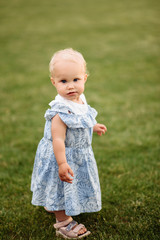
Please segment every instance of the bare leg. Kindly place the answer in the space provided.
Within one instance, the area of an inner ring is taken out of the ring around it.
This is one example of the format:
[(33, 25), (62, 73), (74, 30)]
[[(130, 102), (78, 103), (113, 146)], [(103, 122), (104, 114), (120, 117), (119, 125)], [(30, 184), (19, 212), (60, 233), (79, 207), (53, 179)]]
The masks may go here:
[(62, 211), (54, 211), (54, 213), (56, 217), (56, 218), (59, 222), (64, 221), (70, 218), (71, 217), (66, 215), (64, 210), (60, 210)]

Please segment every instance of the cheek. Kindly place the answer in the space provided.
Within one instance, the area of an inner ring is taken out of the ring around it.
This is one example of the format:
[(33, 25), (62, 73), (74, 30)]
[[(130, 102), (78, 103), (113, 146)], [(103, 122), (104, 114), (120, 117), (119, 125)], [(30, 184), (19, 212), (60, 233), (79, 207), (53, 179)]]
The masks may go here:
[(56, 86), (57, 92), (59, 92), (59, 93), (63, 91), (63, 86), (59, 85)]
[(59, 92), (63, 92), (65, 88), (62, 86), (59, 87)]
[(80, 94), (82, 94), (84, 91), (84, 85), (82, 83), (79, 87), (79, 89), (78, 89)]
[(84, 84), (80, 84), (82, 85), (80, 87), (83, 91), (85, 86), (84, 85)]

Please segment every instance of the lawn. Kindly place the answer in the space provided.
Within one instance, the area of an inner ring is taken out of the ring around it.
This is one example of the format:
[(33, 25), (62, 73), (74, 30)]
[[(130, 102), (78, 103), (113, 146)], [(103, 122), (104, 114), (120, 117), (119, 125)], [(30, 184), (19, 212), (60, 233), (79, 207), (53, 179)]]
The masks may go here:
[(69, 47), (79, 50), (85, 57), (90, 75), (86, 84), (85, 92), (88, 103), (98, 111), (97, 121), (107, 125), (108, 131), (106, 135), (101, 137), (94, 135), (93, 142), (94, 151), (98, 166), (101, 185), (103, 209), (97, 213), (78, 215), (75, 220), (84, 223), (92, 233), (87, 240), (156, 240), (160, 239), (160, 136), (160, 85), (159, 81), (160, 55), (160, 30), (159, 11), (160, 3), (155, 0), (128, 1), (86, 0), (29, 0), (25, 1), (19, 0), (0, 0), (0, 45), (1, 49), (0, 68), (0, 164), (0, 240), (50, 240), (56, 239), (54, 227), (55, 217), (45, 212), (42, 207), (31, 206), (31, 199), (30, 184), (34, 158), (38, 142), (43, 137), (44, 115), (49, 103), (57, 93), (50, 83), (48, 65), (52, 54), (57, 50)]

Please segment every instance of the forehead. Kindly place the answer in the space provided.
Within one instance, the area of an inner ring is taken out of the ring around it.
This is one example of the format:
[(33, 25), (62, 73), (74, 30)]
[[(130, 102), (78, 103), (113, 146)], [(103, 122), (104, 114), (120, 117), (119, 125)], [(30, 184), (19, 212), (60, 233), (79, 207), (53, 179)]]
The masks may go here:
[(54, 68), (54, 75), (60, 76), (61, 75), (66, 75), (71, 74), (69, 75), (73, 74), (72, 75), (76, 74), (80, 74), (84, 73), (85, 70), (82, 61), (65, 60), (58, 60), (60, 61), (56, 61)]

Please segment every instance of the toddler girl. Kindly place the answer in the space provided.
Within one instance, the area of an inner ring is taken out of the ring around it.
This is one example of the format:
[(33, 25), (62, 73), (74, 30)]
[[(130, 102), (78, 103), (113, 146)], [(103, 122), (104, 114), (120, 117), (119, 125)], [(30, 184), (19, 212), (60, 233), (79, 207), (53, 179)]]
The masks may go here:
[(33, 193), (32, 202), (33, 205), (44, 206), (45, 210), (54, 213), (56, 217), (56, 222), (54, 226), (56, 230), (56, 235), (60, 235), (65, 238), (72, 239), (81, 238), (90, 234), (83, 224), (79, 224), (70, 217), (86, 212), (95, 212), (101, 210), (101, 194), (97, 167), (91, 145), (92, 139), (92, 131), (96, 132), (100, 136), (106, 132), (105, 125), (96, 123), (95, 118), (97, 114), (96, 110), (90, 107), (87, 103), (83, 93), (86, 80), (87, 80), (86, 63), (82, 55), (78, 52), (72, 49), (63, 49), (54, 54), (50, 62), (51, 83), (55, 86), (58, 94), (55, 99), (49, 104), (51, 108), (46, 111), (45, 115), (46, 123), (45, 122), (44, 136), (39, 143), (36, 154), (32, 176), (31, 189)]

